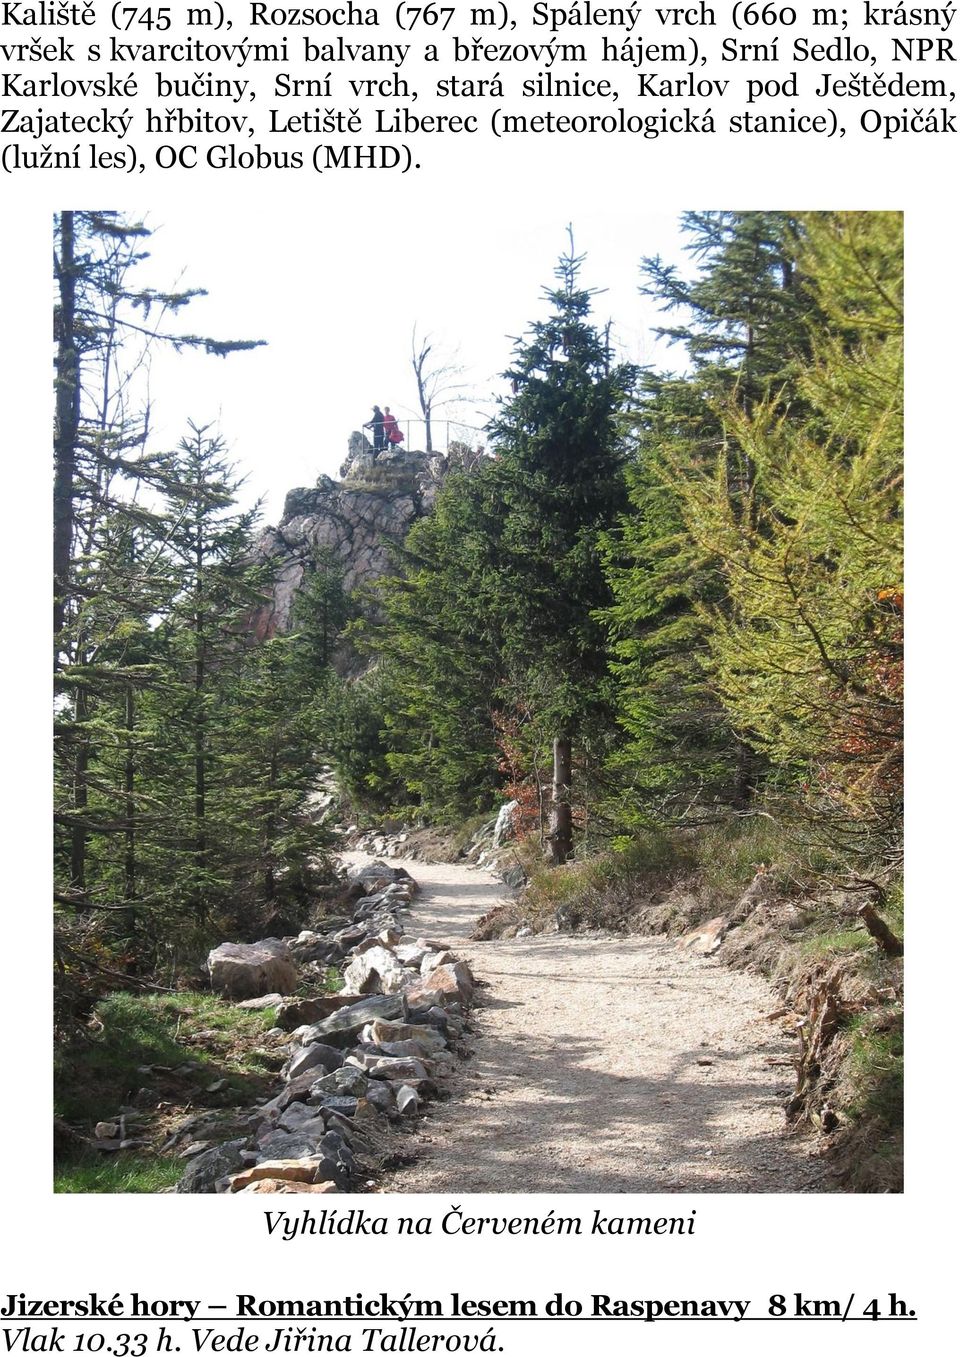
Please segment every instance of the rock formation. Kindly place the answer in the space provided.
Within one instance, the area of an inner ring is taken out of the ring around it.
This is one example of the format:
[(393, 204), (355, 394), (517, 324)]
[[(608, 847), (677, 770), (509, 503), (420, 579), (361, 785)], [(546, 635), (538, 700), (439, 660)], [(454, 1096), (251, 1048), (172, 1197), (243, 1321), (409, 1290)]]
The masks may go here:
[(266, 529), (256, 547), (257, 558), (271, 565), (276, 573), (271, 600), (255, 619), (255, 632), (262, 638), (290, 630), (293, 604), (306, 574), (311, 570), (317, 551), (324, 551), (343, 566), (343, 584), (348, 593), (384, 574), (389, 565), (389, 544), (401, 543), (412, 525), (429, 510), (447, 468), (447, 458), (400, 448), (382, 452), (374, 459), (370, 443), (357, 431), (350, 436), (347, 459), (340, 468), (340, 481), (321, 475), (313, 488), (296, 488), (288, 492), (279, 526)]

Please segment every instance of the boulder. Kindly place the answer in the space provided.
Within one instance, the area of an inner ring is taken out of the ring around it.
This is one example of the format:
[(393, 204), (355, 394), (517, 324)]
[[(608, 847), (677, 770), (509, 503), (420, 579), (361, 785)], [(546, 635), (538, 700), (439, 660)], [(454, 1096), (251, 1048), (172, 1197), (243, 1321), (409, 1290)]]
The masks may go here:
[(391, 994), (399, 991), (407, 977), (404, 968), (393, 952), (380, 945), (375, 945), (356, 956), (344, 972), (344, 990), (358, 994)]
[(367, 1102), (378, 1111), (387, 1116), (393, 1116), (396, 1111), (396, 1097), (392, 1087), (387, 1081), (371, 1080), (367, 1088)]
[(305, 1042), (324, 1042), (339, 1047), (352, 1046), (356, 1037), (367, 1023), (377, 1019), (392, 1019), (398, 1017), (402, 1010), (402, 1001), (398, 995), (375, 995), (363, 998), (343, 1008), (310, 1028), (303, 1038)]
[(195, 1157), (174, 1189), (178, 1193), (213, 1193), (219, 1190), (218, 1183), (226, 1184), (228, 1176), (241, 1168), (246, 1140), (241, 1139), (226, 1142)]
[(207, 959), (207, 964), (212, 990), (232, 999), (254, 998), (274, 992), (291, 993), (298, 984), (298, 970), (290, 950), (281, 939), (269, 938), (253, 943), (223, 943), (211, 951)]
[(311, 1099), (323, 1098), (340, 1095), (355, 1099), (365, 1096), (367, 1087), (367, 1078), (356, 1066), (344, 1065), (343, 1067), (317, 1080), (311, 1087)]
[(335, 1183), (331, 1181), (319, 1183), (306, 1183), (270, 1178), (266, 1178), (254, 1182), (243, 1188), (231, 1188), (231, 1190), (245, 1193), (268, 1194), (272, 1193), (287, 1194), (337, 1194), (339, 1190)]
[(676, 946), (703, 955), (709, 955), (717, 951), (732, 924), (730, 918), (724, 915), (713, 918), (700, 925), (678, 939)]
[(405, 992), (410, 1007), (428, 1007), (434, 1004), (445, 1006), (449, 1003), (458, 1003), (465, 1008), (472, 1003), (474, 991), (473, 977), (465, 962), (459, 961), (437, 965), (427, 976)]
[(275, 1182), (313, 1184), (316, 1178), (317, 1164), (309, 1160), (291, 1159), (277, 1159), (263, 1161), (252, 1167), (230, 1176), (229, 1183), (229, 1192), (242, 1191), (258, 1181), (271, 1180)]
[(492, 845), (495, 849), (501, 847), (505, 841), (513, 836), (513, 817), (518, 805), (518, 800), (511, 800), (501, 806), (494, 825)]
[(395, 954), (402, 964), (419, 970), (427, 953), (427, 949), (415, 943), (400, 943), (394, 949)]
[(259, 1142), (259, 1150), (258, 1161), (266, 1159), (298, 1159), (310, 1157), (317, 1153), (317, 1146), (326, 1128), (322, 1118), (318, 1116), (311, 1121), (302, 1123), (295, 1131), (287, 1132), (280, 1130), (268, 1131)]
[(306, 929), (288, 943), (291, 952), (299, 962), (319, 961), (325, 962), (336, 956), (338, 952), (337, 944), (333, 939)]
[(339, 995), (325, 995), (299, 1000), (293, 999), (282, 1002), (277, 1009), (276, 1021), (279, 1027), (289, 1032), (301, 1026), (317, 1023), (355, 1000), (350, 996), (343, 996)]
[(396, 1103), (397, 1109), (401, 1116), (415, 1116), (419, 1108), (419, 1096), (416, 1090), (409, 1085), (403, 1084), (396, 1093)]
[(446, 1044), (446, 1039), (436, 1027), (431, 1026), (378, 1020), (369, 1024), (363, 1031), (364, 1039), (375, 1045), (381, 1046), (385, 1043), (393, 1043), (407, 1041), (415, 1041), (432, 1050), (442, 1049)]
[[(321, 1095), (321, 1100), (317, 1107), (324, 1118), (329, 1118), (333, 1115), (350, 1118), (356, 1114), (359, 1099), (355, 1097), (332, 1095)], [(328, 1119), (327, 1124), (331, 1124)]]
[(273, 992), (253, 998), (241, 1001), (236, 1006), (242, 1010), (260, 1011), (274, 1007), (279, 1007), (283, 1002), (283, 995)]
[(323, 1073), (328, 1073), (343, 1063), (342, 1053), (324, 1043), (316, 1042), (303, 1047), (290, 1058), (283, 1070), (283, 1076), (289, 1083), (312, 1070), (315, 1078), (320, 1076), (320, 1066)]
[(440, 965), (451, 964), (455, 963), (458, 959), (455, 953), (449, 950), (426, 953), (421, 964), (421, 973), (425, 978)]
[(385, 1056), (401, 1058), (411, 1057), (420, 1060), (430, 1059), (433, 1053), (432, 1048), (418, 1040), (404, 1040), (402, 1041), (380, 1043), (380, 1049)]
[[(292, 1132), (316, 1120), (318, 1116), (316, 1107), (303, 1102), (298, 1102), (290, 1105), (280, 1116), (277, 1123), (279, 1129), (288, 1132)], [(319, 1135), (325, 1129), (321, 1128)]]
[(428, 1072), (423, 1063), (415, 1058), (385, 1057), (378, 1060), (369, 1071), (373, 1079), (406, 1080), (424, 1079), (428, 1078)]

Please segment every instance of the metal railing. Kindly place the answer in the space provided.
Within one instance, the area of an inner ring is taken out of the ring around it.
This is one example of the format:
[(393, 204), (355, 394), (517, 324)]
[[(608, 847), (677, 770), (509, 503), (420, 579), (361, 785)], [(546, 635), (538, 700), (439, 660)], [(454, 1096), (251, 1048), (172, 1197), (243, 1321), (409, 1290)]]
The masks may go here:
[[(473, 451), (487, 442), (484, 428), (457, 421), (442, 419), (430, 419), (430, 450), (434, 453), (448, 453), (452, 445), (460, 445), (464, 448)], [(422, 418), (397, 419), (398, 427), (404, 436), (400, 445), (387, 443), (384, 447), (399, 446), (407, 450), (427, 451), (427, 421)], [(372, 445), (372, 430), (364, 428), (364, 435)]]

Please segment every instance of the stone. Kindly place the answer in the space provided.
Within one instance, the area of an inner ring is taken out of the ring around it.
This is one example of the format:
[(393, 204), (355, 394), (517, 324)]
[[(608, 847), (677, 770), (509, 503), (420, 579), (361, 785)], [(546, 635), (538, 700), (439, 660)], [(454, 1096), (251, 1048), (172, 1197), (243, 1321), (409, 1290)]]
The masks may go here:
[(703, 955), (709, 955), (717, 951), (732, 924), (729, 916), (723, 915), (709, 920), (690, 931), (678, 939), (676, 946)]
[(283, 1001), (283, 995), (274, 992), (241, 1001), (236, 1005), (239, 1009), (258, 1011), (273, 1007), (278, 1007)]
[(408, 1085), (404, 1084), (398, 1090), (396, 1096), (397, 1109), (401, 1116), (414, 1116), (419, 1110), (419, 1096), (416, 1090)]
[(402, 987), (405, 976), (404, 968), (392, 952), (381, 946), (376, 945), (357, 955), (343, 973), (344, 992), (359, 994), (369, 994), (376, 993), (389, 994), (398, 992)]
[(364, 1029), (363, 1037), (373, 1044), (382, 1046), (384, 1042), (416, 1041), (429, 1049), (438, 1050), (446, 1046), (446, 1040), (442, 1033), (435, 1026), (431, 1026), (378, 1020), (371, 1023)]
[(320, 547), (342, 562), (345, 571), (343, 586), (348, 593), (391, 570), (390, 543), (401, 544), (413, 523), (426, 512), (446, 467), (444, 459), (404, 448), (398, 457), (384, 452), (375, 461), (370, 453), (357, 449), (343, 465), (340, 483), (322, 475), (314, 487), (297, 488), (288, 493), (279, 527), (266, 529), (254, 547), (254, 558), (268, 566), (272, 583), (268, 601), (253, 618), (253, 630), (260, 639), (291, 630), (294, 601), (304, 584), (305, 566)]
[(308, 1026), (320, 1021), (354, 1001), (351, 997), (338, 995), (324, 995), (302, 999), (289, 999), (282, 1002), (277, 1008), (277, 1025), (285, 1031), (290, 1032), (301, 1026)]
[(440, 965), (455, 963), (458, 959), (455, 953), (448, 949), (441, 951), (427, 953), (423, 959), (420, 970), (422, 975), (426, 977)]
[(366, 932), (362, 925), (354, 924), (340, 930), (334, 934), (332, 940), (346, 953), (363, 941), (366, 936)]
[(308, 1157), (315, 1154), (317, 1145), (326, 1128), (322, 1118), (318, 1117), (314, 1121), (303, 1123), (296, 1131), (286, 1132), (279, 1130), (270, 1131), (259, 1141), (260, 1159), (298, 1159)]
[(260, 1107), (259, 1111), (263, 1117), (274, 1116), (282, 1112), (292, 1104), (306, 1101), (313, 1083), (319, 1076), (319, 1067), (315, 1067), (293, 1078), (280, 1093)]
[(404, 965), (414, 967), (419, 971), (424, 958), (428, 953), (426, 949), (415, 943), (401, 943), (394, 948), (395, 954)]
[(292, 1104), (281, 1113), (276, 1125), (283, 1131), (291, 1132), (310, 1122), (317, 1119), (317, 1108), (304, 1102), (298, 1102)]
[(331, 1181), (319, 1183), (303, 1183), (267, 1178), (255, 1182), (246, 1187), (233, 1190), (245, 1193), (267, 1194), (271, 1193), (288, 1194), (337, 1194), (339, 1190), (335, 1183)]
[(333, 1113), (343, 1117), (353, 1117), (356, 1112), (359, 1099), (354, 1097), (331, 1095), (321, 1095), (322, 1099), (318, 1107), (323, 1117)]
[(229, 1192), (239, 1192), (258, 1180), (270, 1179), (275, 1181), (294, 1182), (313, 1184), (316, 1178), (317, 1163), (296, 1159), (274, 1159), (262, 1161), (253, 1167), (231, 1175), (229, 1179)]
[(448, 1038), (452, 1036), (456, 1037), (462, 1034), (462, 1023), (457, 1019), (440, 1007), (430, 1007), (425, 1012), (421, 1020), (439, 1028)]
[(421, 1061), (411, 1058), (384, 1057), (378, 1060), (369, 1073), (375, 1079), (403, 1080), (412, 1079), (424, 1079), (428, 1077), (428, 1072), (425, 1066)]
[(513, 837), (513, 817), (518, 805), (517, 800), (511, 800), (501, 806), (494, 825), (492, 843), (494, 848), (500, 848), (508, 839)]
[(310, 930), (306, 930), (288, 942), (289, 949), (298, 962), (326, 961), (337, 954), (337, 946), (333, 939)]
[(299, 976), (296, 964), (286, 944), (278, 938), (267, 938), (254, 943), (222, 943), (208, 954), (207, 964), (212, 990), (229, 998), (238, 999), (254, 998), (273, 992), (291, 993), (296, 988)]
[[(284, 1067), (283, 1076), (287, 1081), (291, 1081), (311, 1070), (316, 1070), (315, 1077), (319, 1077), (321, 1067), (324, 1074), (338, 1067), (338, 1060), (329, 1053), (334, 1049), (325, 1044), (318, 1042), (306, 1045), (293, 1055)], [(340, 1054), (339, 1064), (342, 1064), (342, 1054)]]
[(120, 1133), (120, 1123), (113, 1121), (101, 1121), (96, 1124), (94, 1131), (95, 1138), (99, 1140), (108, 1140), (117, 1137)]
[(458, 961), (438, 965), (426, 976), (406, 990), (406, 998), (411, 1008), (426, 1008), (435, 1004), (441, 1006), (458, 1003), (465, 1009), (472, 1003), (474, 991), (473, 977), (464, 961)]
[(384, 1115), (391, 1116), (396, 1112), (396, 1097), (392, 1086), (386, 1081), (373, 1080), (368, 1083), (367, 1094), (367, 1100), (369, 1104)]
[(239, 1170), (242, 1165), (242, 1154), (247, 1142), (243, 1139), (230, 1141), (206, 1151), (192, 1160), (175, 1188), (176, 1193), (213, 1193), (219, 1190), (218, 1183), (225, 1183), (229, 1175)]
[(198, 1154), (210, 1148), (211, 1142), (207, 1140), (199, 1140), (189, 1144), (179, 1152), (178, 1157), (182, 1159), (188, 1159), (193, 1158)]
[(340, 1047), (352, 1046), (357, 1035), (367, 1023), (379, 1018), (390, 1019), (398, 1017), (402, 1010), (402, 1000), (396, 995), (375, 995), (360, 999), (338, 1011), (309, 1029), (308, 1037), (311, 1042), (322, 1042)]
[(366, 1095), (367, 1080), (364, 1074), (354, 1066), (345, 1066), (317, 1080), (311, 1088), (311, 1097), (331, 1095), (346, 1095), (355, 1099)]
[(527, 882), (528, 878), (525, 870), (521, 864), (517, 863), (513, 863), (500, 871), (501, 878), (506, 886), (513, 890), (520, 890)]
[(406, 1040), (397, 1042), (386, 1042), (380, 1043), (380, 1049), (385, 1056), (403, 1058), (410, 1057), (421, 1060), (429, 1059), (433, 1053), (430, 1047), (418, 1040)]

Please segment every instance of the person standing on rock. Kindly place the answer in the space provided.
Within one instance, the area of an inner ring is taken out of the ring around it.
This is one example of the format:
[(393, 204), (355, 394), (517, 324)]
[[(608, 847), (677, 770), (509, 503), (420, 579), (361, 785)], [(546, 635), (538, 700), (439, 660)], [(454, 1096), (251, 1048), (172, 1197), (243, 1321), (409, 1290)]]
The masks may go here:
[(403, 441), (404, 435), (400, 429), (396, 417), (391, 414), (390, 407), (384, 407), (383, 419), (384, 423), (385, 443), (386, 447), (392, 447), (397, 446)]
[(376, 403), (373, 407), (373, 418), (363, 425), (363, 429), (371, 429), (373, 433), (373, 455), (375, 459), (385, 446), (384, 416), (379, 407)]

